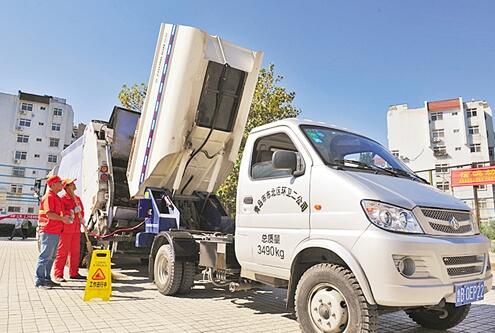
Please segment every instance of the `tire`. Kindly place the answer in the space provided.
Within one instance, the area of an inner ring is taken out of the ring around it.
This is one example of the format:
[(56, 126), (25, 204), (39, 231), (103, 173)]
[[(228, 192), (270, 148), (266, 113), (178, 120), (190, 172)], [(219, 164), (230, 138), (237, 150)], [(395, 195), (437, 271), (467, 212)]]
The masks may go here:
[(196, 272), (196, 264), (192, 262), (183, 262), (183, 272), (180, 286), (178, 292), (178, 293), (183, 294), (189, 293), (194, 283), (194, 279)]
[(182, 262), (176, 262), (173, 253), (171, 246), (167, 244), (161, 246), (157, 252), (154, 263), (154, 277), (155, 283), (160, 293), (164, 295), (173, 295), (177, 293), (181, 285), (183, 266)]
[(410, 310), (405, 311), (408, 316), (415, 322), (421, 326), (425, 328), (435, 329), (440, 330), (445, 330), (454, 327), (460, 323), (465, 319), (469, 312), (471, 304), (469, 304), (458, 307), (455, 307), (455, 304), (451, 303), (446, 303), (445, 308), (443, 308), (447, 311), (447, 315), (444, 319), (440, 317), (446, 314), (439, 311), (430, 310), (425, 308)]
[(376, 306), (368, 304), (359, 284), (351, 271), (339, 265), (325, 263), (313, 266), (304, 273), (298, 283), (295, 296), (295, 311), (301, 330), (306, 333), (315, 332), (335, 333), (340, 332), (378, 332), (378, 314)]

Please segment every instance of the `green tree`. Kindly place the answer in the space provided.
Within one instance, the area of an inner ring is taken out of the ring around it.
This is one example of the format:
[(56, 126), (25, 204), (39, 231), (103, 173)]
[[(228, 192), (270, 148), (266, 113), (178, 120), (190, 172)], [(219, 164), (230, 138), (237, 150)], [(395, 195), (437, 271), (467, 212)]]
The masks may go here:
[[(301, 111), (292, 104), (296, 93), (287, 91), (285, 87), (281, 86), (283, 76), (275, 74), (274, 64), (270, 64), (266, 67), (261, 69), (259, 75), (252, 102), (248, 119), (241, 143), (238, 157), (231, 172), (225, 181), (218, 190), (217, 194), (232, 217), (235, 215), (236, 203), (236, 196), (240, 162), (246, 140), (250, 131), (255, 127), (263, 125), (280, 119), (296, 117)], [(124, 85), (119, 93), (118, 97), (122, 105), (127, 108), (140, 111), (146, 95), (146, 85), (142, 82), (139, 86), (135, 84), (131, 87)]]
[(287, 91), (285, 87), (281, 86), (282, 76), (275, 73), (274, 64), (269, 64), (266, 68), (262, 68), (259, 75), (248, 119), (241, 144), (238, 156), (233, 169), (225, 181), (217, 191), (218, 196), (225, 206), (231, 216), (235, 216), (236, 206), (236, 199), (237, 185), (239, 173), (240, 161), (249, 132), (255, 127), (260, 126), (278, 120), (286, 118), (296, 117), (301, 111), (292, 104), (296, 93)]
[(141, 111), (144, 101), (146, 94), (147, 88), (146, 84), (142, 83), (140, 84), (135, 84), (130, 87), (124, 84), (121, 89), (118, 95), (118, 98), (123, 107), (129, 109), (136, 111)]

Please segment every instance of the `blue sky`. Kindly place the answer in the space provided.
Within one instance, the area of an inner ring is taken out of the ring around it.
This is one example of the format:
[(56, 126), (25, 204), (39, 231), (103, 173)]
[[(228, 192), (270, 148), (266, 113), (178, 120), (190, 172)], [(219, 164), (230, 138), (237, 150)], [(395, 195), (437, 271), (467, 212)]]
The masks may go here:
[(19, 0), (2, 3), (0, 14), (0, 91), (14, 93), (18, 90), (64, 97), (73, 105), (76, 122), (86, 122), (91, 119), (107, 119), (113, 106), (118, 103), (117, 94), (123, 83), (147, 82), (160, 22), (185, 24), (197, 27), (244, 46), (265, 51), (264, 63), (273, 62), (278, 73), (284, 75), (283, 85), (296, 93), (295, 104), (302, 109), (302, 117), (329, 122), (359, 131), (386, 144), (386, 111), (390, 104), (407, 103), (411, 106), (419, 106), (426, 100), (443, 99), (462, 96), (466, 99), (485, 99), (495, 106), (495, 35), (494, 23), (495, 3), (491, 1), (288, 1), (164, 1), (119, 1), (115, 0), (57, 1), (34, 1)]

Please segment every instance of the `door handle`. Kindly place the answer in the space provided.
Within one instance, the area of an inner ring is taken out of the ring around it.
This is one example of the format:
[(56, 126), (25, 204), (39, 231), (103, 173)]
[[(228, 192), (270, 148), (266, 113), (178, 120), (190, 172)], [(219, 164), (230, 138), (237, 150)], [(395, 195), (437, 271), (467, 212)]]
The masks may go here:
[(243, 203), (246, 204), (253, 204), (254, 200), (253, 202), (253, 197), (249, 196), (243, 198)]

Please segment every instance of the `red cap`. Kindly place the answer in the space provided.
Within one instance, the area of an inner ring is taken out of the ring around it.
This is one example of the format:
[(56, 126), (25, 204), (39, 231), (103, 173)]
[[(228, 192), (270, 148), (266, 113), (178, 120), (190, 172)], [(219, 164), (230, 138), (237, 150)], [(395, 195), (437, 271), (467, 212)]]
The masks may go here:
[(47, 185), (51, 187), (54, 183), (61, 182), (62, 182), (62, 180), (59, 176), (53, 175), (55, 176), (50, 176), (47, 180)]
[(62, 181), (62, 186), (65, 188), (67, 185), (72, 184), (78, 179), (76, 179), (67, 178)]

